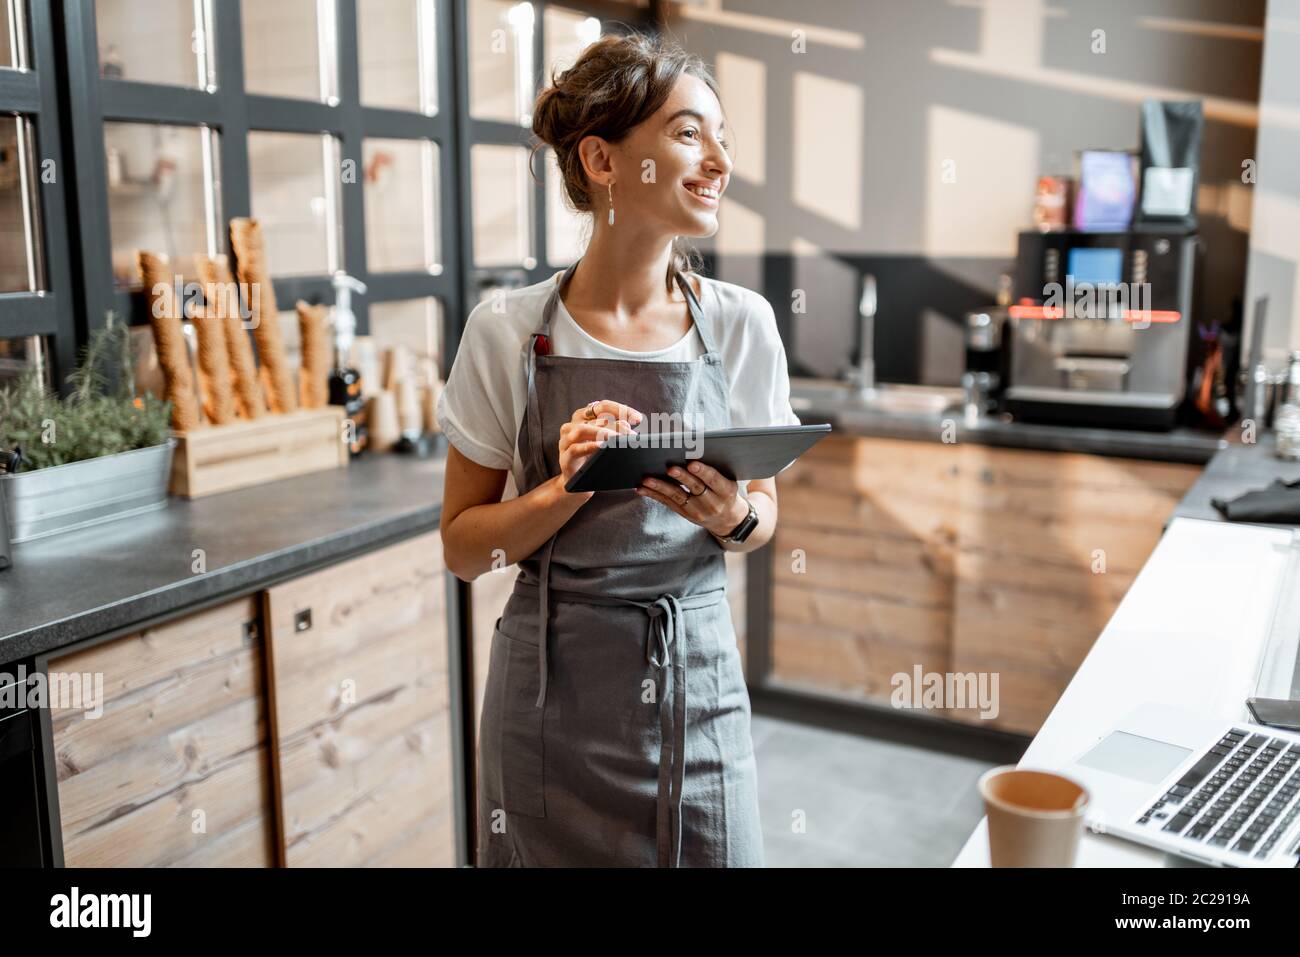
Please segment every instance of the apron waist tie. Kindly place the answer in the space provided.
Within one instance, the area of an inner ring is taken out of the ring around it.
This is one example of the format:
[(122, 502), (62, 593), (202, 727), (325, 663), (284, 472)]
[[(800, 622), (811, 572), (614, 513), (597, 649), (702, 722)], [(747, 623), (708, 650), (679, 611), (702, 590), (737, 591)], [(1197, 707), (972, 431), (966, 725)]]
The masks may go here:
[(682, 836), (681, 812), (684, 782), (687, 700), (687, 649), (684, 641), (678, 642), (678, 635), (686, 636), (682, 612), (713, 606), (725, 598), (725, 587), (680, 597), (668, 593), (648, 602), (549, 588), (549, 561), (543, 559), (541, 585), (520, 582), (518, 588), (538, 595), (540, 620), (538, 633), (540, 686), (536, 707), (544, 707), (547, 683), (549, 594), (560, 600), (594, 605), (638, 607), (647, 613), (649, 624), (646, 643), (646, 662), (664, 671), (664, 692), (659, 704), (661, 735), (657, 804), (657, 845), (660, 867), (679, 867)]

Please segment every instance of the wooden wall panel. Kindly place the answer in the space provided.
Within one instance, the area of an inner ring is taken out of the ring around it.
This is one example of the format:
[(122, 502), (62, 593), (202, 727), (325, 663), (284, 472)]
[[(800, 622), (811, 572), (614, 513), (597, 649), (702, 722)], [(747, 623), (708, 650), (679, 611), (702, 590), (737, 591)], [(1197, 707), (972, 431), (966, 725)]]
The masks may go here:
[[(270, 589), (265, 596), (269, 629), (268, 658), (284, 862), (290, 866), (454, 865), (453, 790), (444, 571), (440, 535), (429, 533)], [(304, 611), (310, 611), (310, 628), (295, 627)]]
[(245, 622), (259, 622), (257, 602), (249, 597), (50, 661), (50, 672), (103, 675), (104, 708), (102, 716), (90, 719), (80, 707), (53, 707), (52, 718), (65, 861), (68, 866), (266, 866), (274, 862), (274, 829), (261, 641), (246, 639)]
[[(1200, 471), (1196, 466), (958, 444), (835, 436), (821, 442), (778, 478), (781, 518), (774, 544), (773, 673), (780, 680), (877, 700), (888, 699), (892, 675), (899, 672), (998, 672), (1000, 713), (990, 725), (1032, 734), (1036, 732), (1153, 549), (1172, 510)], [(959, 720), (984, 721), (975, 709), (946, 711)]]
[[(1041, 726), (1157, 543), (1169, 515), (1200, 472), (1199, 467), (1077, 454), (973, 447), (964, 447), (952, 661), (953, 671), (999, 673), (1000, 712), (993, 726), (1033, 734)], [(970, 710), (949, 712), (951, 717), (976, 722), (983, 720)]]
[(818, 444), (778, 477), (780, 519), (773, 545), (773, 674), (778, 680), (883, 701), (889, 699), (891, 676), (920, 664), (928, 671), (946, 671), (952, 622), (953, 544), (957, 495), (956, 449), (939, 444), (833, 436)]

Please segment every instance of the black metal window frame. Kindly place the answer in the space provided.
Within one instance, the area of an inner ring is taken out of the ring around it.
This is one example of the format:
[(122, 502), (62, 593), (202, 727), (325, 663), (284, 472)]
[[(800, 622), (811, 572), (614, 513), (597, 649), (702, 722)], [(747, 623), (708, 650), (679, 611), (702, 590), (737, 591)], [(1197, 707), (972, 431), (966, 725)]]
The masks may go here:
[[(222, 222), (252, 215), (248, 137), (257, 132), (324, 134), (336, 138), (341, 167), (357, 170), (358, 176), (340, 179), (342, 269), (366, 284), (369, 291), (354, 302), (359, 334), (370, 333), (370, 305), (433, 297), (441, 302), (440, 356), (443, 377), (450, 367), (448, 328), (458, 325), (462, 304), (459, 254), (462, 213), (459, 204), (455, 113), (447, 105), (456, 103), (451, 0), (435, 3), (436, 79), (439, 109), (434, 115), (365, 105), (361, 102), (358, 39), (358, 0), (333, 0), (335, 16), (337, 104), (252, 93), (245, 88), (241, 0), (210, 0), (215, 89), (211, 90), (100, 77), (95, 0), (64, 0), (62, 36), (67, 50), (70, 138), (78, 176), (79, 270), (87, 332), (101, 326), (109, 309), (136, 319), (144, 317), (143, 295), (116, 287), (112, 267), (104, 131), (106, 122), (146, 123), (211, 128), (218, 132)], [(438, 147), (438, 228), (441, 271), (370, 272), (366, 247), (363, 144), (369, 138), (433, 141)], [(332, 275), (279, 276), (271, 273), (279, 307), (298, 299), (333, 304)], [(228, 236), (223, 228), (220, 243), (228, 251)]]
[[(78, 340), (70, 258), (67, 186), (72, 180), (72, 168), (64, 162), (59, 100), (59, 74), (53, 25), (57, 0), (28, 0), (22, 5), (24, 16), (14, 27), (23, 30), (28, 61), (19, 68), (0, 68), (0, 115), (14, 115), (29, 124), (33, 143), (28, 157), (20, 158), (20, 163), (30, 160), (37, 249), (33, 250), (41, 265), (38, 290), (0, 293), (0, 337), (7, 340), (39, 335), (53, 339), (53, 370), (57, 379), (73, 368)], [(53, 178), (41, 175), (48, 166), (54, 171)]]
[[(476, 144), (532, 148), (531, 130), (516, 123), (471, 117), (469, 84), (468, 1), (458, 3), (455, 42), (457, 53), (457, 101), (455, 110), (459, 126), (459, 163), (461, 192), (465, 199), (465, 227), (460, 234), (464, 256), (465, 314), (478, 300), (479, 290), (508, 279), (528, 285), (552, 276), (557, 266), (549, 262), (547, 237), (548, 231), (545, 178), (551, 174), (545, 163), (545, 150), (539, 151), (533, 162), (530, 181), (532, 265), (475, 266), (470, 198), (474, 189), (471, 151)], [(532, 47), (534, 90), (539, 93), (549, 81), (545, 50), (546, 37), (545, 12), (550, 7), (600, 18), (603, 34), (634, 31), (655, 32), (657, 7), (642, 8), (611, 0), (531, 0), (535, 13)], [(462, 316), (452, 333), (458, 339), (466, 315)]]

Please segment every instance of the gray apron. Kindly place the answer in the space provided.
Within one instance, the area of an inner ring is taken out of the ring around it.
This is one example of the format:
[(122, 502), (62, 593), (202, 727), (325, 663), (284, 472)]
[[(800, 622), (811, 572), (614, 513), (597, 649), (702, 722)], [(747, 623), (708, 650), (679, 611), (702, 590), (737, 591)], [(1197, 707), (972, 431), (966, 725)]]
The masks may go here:
[[(726, 593), (725, 551), (709, 532), (650, 499), (628, 491), (596, 492), (538, 552), (521, 561), (515, 587), (494, 630), (479, 739), (478, 865), (483, 866), (763, 866), (763, 860), (748, 696)], [(558, 280), (528, 345), (527, 408), (517, 436), (525, 480), (521, 495), (558, 474), (559, 430), (575, 410), (598, 398), (623, 402), (645, 414), (641, 431), (655, 412), (695, 413), (697, 428), (730, 427), (729, 387), (710, 324), (688, 283), (677, 275), (706, 354), (694, 361), (672, 362), (566, 357), (549, 354), (551, 321), (573, 265)]]

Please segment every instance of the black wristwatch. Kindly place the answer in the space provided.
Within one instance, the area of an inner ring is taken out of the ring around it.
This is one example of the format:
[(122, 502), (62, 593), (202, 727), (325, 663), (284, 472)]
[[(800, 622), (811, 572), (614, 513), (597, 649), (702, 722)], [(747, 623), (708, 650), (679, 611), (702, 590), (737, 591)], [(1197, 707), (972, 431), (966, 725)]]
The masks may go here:
[(738, 543), (745, 542), (759, 523), (759, 517), (753, 502), (746, 499), (749, 511), (745, 518), (729, 533), (725, 536), (714, 536), (723, 542)]

